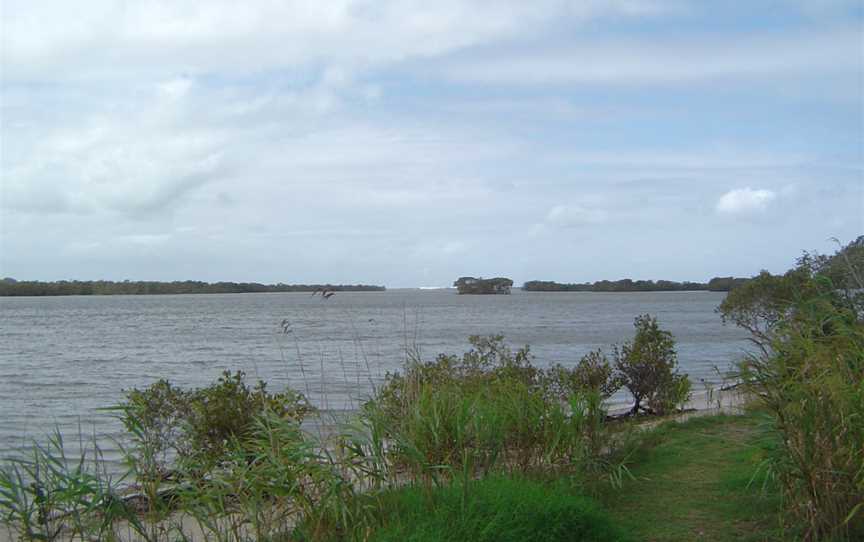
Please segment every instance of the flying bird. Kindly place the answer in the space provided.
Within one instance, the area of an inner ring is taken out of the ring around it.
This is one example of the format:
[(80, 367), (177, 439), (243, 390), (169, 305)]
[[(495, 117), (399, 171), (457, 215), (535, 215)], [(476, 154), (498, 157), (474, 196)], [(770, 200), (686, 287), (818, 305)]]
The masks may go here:
[(317, 288), (312, 294), (313, 297), (320, 292), (323, 299), (328, 299), (335, 294), (335, 290), (333, 290), (327, 287), (322, 288)]

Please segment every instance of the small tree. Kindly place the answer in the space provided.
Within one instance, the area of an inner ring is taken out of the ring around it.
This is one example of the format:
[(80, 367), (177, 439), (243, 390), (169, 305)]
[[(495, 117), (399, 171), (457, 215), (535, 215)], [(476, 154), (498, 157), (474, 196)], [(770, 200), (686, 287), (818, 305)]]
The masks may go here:
[(660, 328), (655, 317), (646, 314), (636, 317), (634, 324), (636, 331), (634, 339), (614, 348), (615, 367), (619, 373), (623, 386), (629, 390), (635, 401), (630, 414), (636, 414), (641, 410), (646, 412), (660, 414), (670, 411), (678, 404), (685, 402), (690, 397), (690, 383), (686, 375), (677, 374), (677, 357), (674, 338), (671, 333)]

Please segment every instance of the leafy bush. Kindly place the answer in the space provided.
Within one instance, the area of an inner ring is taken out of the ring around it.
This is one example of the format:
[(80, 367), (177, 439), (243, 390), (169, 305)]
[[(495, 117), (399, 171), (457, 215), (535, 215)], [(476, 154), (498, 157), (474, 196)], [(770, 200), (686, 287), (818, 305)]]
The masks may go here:
[(686, 402), (690, 395), (690, 383), (686, 375), (677, 373), (677, 356), (674, 338), (671, 333), (660, 328), (656, 318), (649, 315), (637, 316), (634, 323), (636, 330), (635, 338), (614, 349), (615, 365), (623, 383), (635, 400), (631, 412), (635, 414), (642, 410), (650, 413), (663, 414), (673, 410), (676, 405)]
[[(605, 426), (606, 412), (601, 399), (617, 385), (610, 365), (600, 351), (589, 354), (573, 370), (557, 366), (547, 371), (534, 367), (527, 347), (514, 352), (507, 347), (500, 336), (470, 338), (472, 349), (461, 357), (441, 355), (432, 363), (409, 363), (403, 373), (389, 374), (386, 382), (363, 408), (363, 431), (371, 438), (364, 442), (354, 434), (344, 444), (367, 472), (374, 470), (370, 461), (380, 470), (382, 463), (409, 472), (416, 479), (432, 479), (442, 476), (482, 475), (493, 469), (528, 471), (538, 467), (567, 469), (596, 475), (606, 463), (599, 459), (612, 451)], [(586, 461), (591, 461), (599, 468), (582, 469)], [(395, 476), (391, 469), (386, 476)]]
[(216, 383), (204, 388), (189, 390), (179, 389), (163, 379), (142, 390), (134, 389), (127, 392), (125, 402), (118, 407), (125, 427), (135, 438), (137, 448), (152, 455), (153, 470), (166, 474), (174, 456), (181, 461), (192, 460), (204, 470), (217, 464), (225, 453), (226, 446), (231, 439), (245, 437), (254, 425), (256, 418), (266, 413), (298, 422), (313, 410), (303, 395), (290, 389), (280, 393), (269, 393), (264, 382), (260, 381), (251, 389), (245, 382), (245, 375), (241, 370), (233, 374), (226, 370)]
[(610, 397), (621, 387), (621, 379), (619, 375), (615, 374), (614, 369), (600, 348), (583, 356), (574, 368), (568, 369), (558, 364), (547, 370), (545, 376), (550, 393), (564, 400), (578, 393), (587, 391), (598, 392), (604, 400)]
[(381, 507), (385, 513), (383, 527), (372, 533), (370, 540), (379, 542), (394, 541), (460, 541), (491, 542), (622, 541), (631, 539), (621, 528), (617, 527), (601, 508), (589, 498), (573, 494), (571, 489), (560, 484), (552, 487), (518, 478), (490, 477), (481, 481), (456, 484), (436, 489), (431, 492), (419, 487), (410, 487), (396, 490), (382, 497)]
[(812, 290), (814, 285), (811, 280), (811, 272), (807, 269), (799, 268), (780, 275), (772, 275), (765, 270), (746, 283), (730, 292), (717, 309), (725, 323), (730, 322), (748, 331), (751, 335), (750, 340), (765, 354), (770, 346), (772, 334), (780, 323), (788, 317), (796, 299), (806, 290)]
[(432, 362), (408, 361), (403, 373), (396, 372), (387, 375), (384, 386), (378, 389), (374, 397), (364, 405), (364, 410), (374, 409), (397, 424), (404, 413), (412, 407), (427, 390), (449, 390), (468, 395), (480, 393), (496, 382), (519, 382), (532, 390), (541, 388), (538, 378), (541, 373), (532, 365), (528, 347), (520, 349), (514, 353), (503, 341), (503, 336), (480, 337), (472, 335), (469, 339), (472, 348), (461, 357), (441, 354)]
[(717, 309), (724, 322), (730, 322), (750, 332), (752, 341), (758, 346), (763, 354), (767, 355), (777, 328), (793, 316), (798, 302), (803, 299), (819, 296), (829, 300), (834, 306), (848, 309), (861, 318), (864, 314), (864, 236), (860, 236), (831, 256), (805, 252), (797, 261), (796, 267), (781, 275), (773, 275), (764, 270), (739, 288), (732, 290)]
[(864, 539), (864, 327), (850, 311), (835, 306), (825, 297), (799, 301), (795, 308), (794, 317), (778, 325), (772, 337), (770, 356), (751, 356), (741, 364), (743, 381), (774, 416), (774, 430), (779, 433), (779, 453), (774, 455), (771, 467), (779, 478), (790, 516), (805, 520), (807, 527), (805, 538), (817, 540), (826, 537), (845, 539)]
[(295, 540), (294, 531), (303, 539), (319, 540), (324, 533), (334, 532), (336, 523), (347, 524), (340, 511), (352, 511), (349, 506), (355, 502), (352, 484), (339, 473), (338, 467), (321, 447), (302, 431), (297, 421), (266, 411), (256, 417), (244, 438), (233, 437), (227, 442), (221, 464), (210, 470), (206, 478), (197, 477), (195, 468), (183, 478), (187, 481), (180, 489), (178, 499), (179, 507), (195, 520), (207, 539), (240, 541), (263, 540)]
[(768, 433), (778, 445), (767, 465), (780, 482), (788, 515), (794, 524), (804, 522), (803, 539), (864, 540), (864, 319), (864, 280), (864, 237), (860, 237), (832, 256), (804, 255), (794, 269), (779, 277), (763, 274), (738, 290), (733, 291), (718, 309), (727, 319), (750, 331), (761, 350), (740, 362), (743, 386), (772, 414), (773, 424)]

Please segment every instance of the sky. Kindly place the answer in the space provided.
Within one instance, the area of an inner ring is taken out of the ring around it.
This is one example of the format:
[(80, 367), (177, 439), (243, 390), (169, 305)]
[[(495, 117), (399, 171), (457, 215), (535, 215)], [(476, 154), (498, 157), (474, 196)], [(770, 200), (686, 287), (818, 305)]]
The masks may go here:
[(730, 2), (629, 0), (429, 1), (399, 0), (258, 1), (212, 0), (68, 1), (4, 0), (0, 5), (0, 275), (25, 280), (180, 280), (382, 284), (389, 287), (444, 286), (465, 275), (578, 282), (620, 278), (706, 281), (709, 277), (785, 271), (805, 249), (826, 253), (864, 233), (864, 10), (861, 3), (825, 0)]

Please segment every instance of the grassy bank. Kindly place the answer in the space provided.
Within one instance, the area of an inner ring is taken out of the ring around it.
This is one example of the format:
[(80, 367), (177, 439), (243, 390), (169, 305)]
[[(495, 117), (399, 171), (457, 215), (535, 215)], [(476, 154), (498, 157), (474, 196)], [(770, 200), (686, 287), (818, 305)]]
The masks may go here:
[(633, 450), (628, 475), (620, 485), (587, 486), (578, 476), (548, 478), (537, 472), (533, 480), (522, 477), (494, 478), (428, 490), (415, 485), (386, 493), (382, 499), (384, 514), (381, 527), (372, 533), (371, 540), (431, 540), (612, 541), (617, 540), (662, 541), (774, 541), (799, 539), (800, 533), (781, 529), (779, 489), (762, 466), (767, 451), (760, 413), (743, 415), (715, 415), (693, 418), (685, 422), (666, 422), (645, 431), (640, 445)]
[[(265, 438), (272, 447), (269, 457), (258, 456), (249, 464), (245, 455), (215, 472), (211, 481), (184, 489), (150, 510), (139, 511), (140, 532), (128, 527), (112, 530), (104, 525), (98, 539), (141, 540), (449, 540), (591, 541), (800, 540), (801, 530), (782, 529), (779, 489), (763, 466), (770, 447), (765, 439), (765, 414), (751, 413), (744, 415), (703, 415), (681, 422), (645, 418), (617, 423), (616, 433), (629, 435), (625, 453), (617, 455), (624, 474), (611, 478), (608, 467), (597, 472), (540, 464), (526, 469), (505, 465), (486, 474), (469, 471), (471, 465), (461, 464), (461, 471), (432, 465), (426, 476), (412, 476), (404, 469), (399, 481), (385, 482), (358, 492), (351, 488), (363, 471), (340, 471), (338, 461), (320, 456), (304, 444), (301, 434), (284, 434), (279, 427), (259, 427), (255, 438)], [(99, 486), (98, 481), (75, 473), (75, 464), (53, 491), (81, 491), (79, 505), (88, 502), (85, 485)], [(172, 484), (153, 481), (164, 491)], [(125, 513), (117, 513), (116, 520), (129, 521)], [(306, 511), (289, 511), (305, 502)], [(66, 540), (65, 534), (57, 532), (53, 539)], [(259, 536), (254, 529), (262, 529), (268, 536)], [(281, 471), (289, 465), (294, 472)]]
[(701, 540), (722, 541), (757, 541), (798, 539), (790, 532), (783, 534), (780, 528), (780, 503), (779, 490), (762, 467), (767, 452), (758, 415), (751, 414), (744, 416), (721, 415), (695, 418), (682, 423), (667, 423), (656, 428), (650, 439), (651, 444), (640, 449), (630, 468), (633, 478), (628, 478), (619, 490), (603, 492), (601, 500), (617, 523), (640, 540), (687, 541)]

